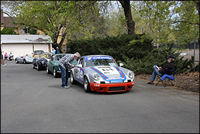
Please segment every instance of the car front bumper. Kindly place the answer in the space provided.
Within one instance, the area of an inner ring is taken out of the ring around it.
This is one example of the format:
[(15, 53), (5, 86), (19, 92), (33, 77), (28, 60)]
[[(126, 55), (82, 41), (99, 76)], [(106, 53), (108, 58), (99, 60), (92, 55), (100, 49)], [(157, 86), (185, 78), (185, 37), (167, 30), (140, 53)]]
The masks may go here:
[(91, 91), (102, 92), (123, 92), (128, 91), (132, 88), (135, 83), (135, 81), (131, 81), (133, 82), (121, 83), (105, 84), (90, 83), (90, 85)]

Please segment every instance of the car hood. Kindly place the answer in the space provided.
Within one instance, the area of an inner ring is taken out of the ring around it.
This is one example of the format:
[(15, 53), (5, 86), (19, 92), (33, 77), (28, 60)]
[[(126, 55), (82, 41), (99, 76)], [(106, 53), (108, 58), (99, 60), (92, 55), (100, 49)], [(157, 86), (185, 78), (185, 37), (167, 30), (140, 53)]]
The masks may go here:
[(117, 79), (124, 80), (126, 79), (126, 77), (122, 70), (118, 67), (116, 66), (97, 66), (93, 67), (90, 67), (90, 68), (100, 75), (103, 79), (108, 80), (112, 80), (116, 79), (117, 81)]

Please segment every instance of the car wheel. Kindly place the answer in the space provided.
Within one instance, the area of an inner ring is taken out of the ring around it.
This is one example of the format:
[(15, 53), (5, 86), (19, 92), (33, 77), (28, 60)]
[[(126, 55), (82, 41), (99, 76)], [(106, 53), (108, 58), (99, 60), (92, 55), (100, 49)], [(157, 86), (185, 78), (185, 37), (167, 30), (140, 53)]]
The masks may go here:
[(23, 63), (26, 64), (26, 60), (24, 60)]
[(51, 73), (49, 69), (48, 70), (48, 66), (46, 66), (47, 75), (48, 74), (50, 74)]
[(73, 74), (74, 73), (70, 72), (70, 81), (72, 84), (76, 84), (77, 82), (74, 78)]
[(16, 59), (15, 62), (16, 64), (19, 63)]
[(55, 68), (53, 68), (53, 75), (56, 79), (58, 76), (58, 74)]
[(91, 92), (90, 85), (87, 77), (85, 77), (84, 82), (84, 91), (87, 92)]
[(40, 71), (41, 69), (39, 64), (37, 62), (37, 70)]

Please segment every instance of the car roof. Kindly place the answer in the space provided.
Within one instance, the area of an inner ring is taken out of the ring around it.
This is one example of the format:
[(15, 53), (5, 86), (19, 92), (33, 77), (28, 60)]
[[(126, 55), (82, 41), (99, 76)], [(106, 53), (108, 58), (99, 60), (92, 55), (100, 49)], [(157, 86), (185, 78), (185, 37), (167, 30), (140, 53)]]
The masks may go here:
[(61, 53), (59, 54), (53, 54), (56, 55), (67, 55), (62, 53)]
[(109, 55), (85, 55), (85, 57), (89, 57), (102, 56), (108, 56), (113, 57)]

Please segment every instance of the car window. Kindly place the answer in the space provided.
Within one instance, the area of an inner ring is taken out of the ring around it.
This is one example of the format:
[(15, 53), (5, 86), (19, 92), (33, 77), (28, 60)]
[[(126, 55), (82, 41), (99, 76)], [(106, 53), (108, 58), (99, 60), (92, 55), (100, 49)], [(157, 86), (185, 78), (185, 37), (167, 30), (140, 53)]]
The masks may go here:
[(55, 55), (54, 59), (55, 61), (59, 61), (61, 58), (65, 56), (66, 55)]
[(86, 67), (95, 66), (117, 66), (116, 62), (114, 60), (108, 59), (96, 59), (94, 60), (87, 60), (85, 65)]
[(79, 59), (77, 64), (81, 64), (83, 67), (83, 59), (85, 58), (80, 58), (80, 61)]

